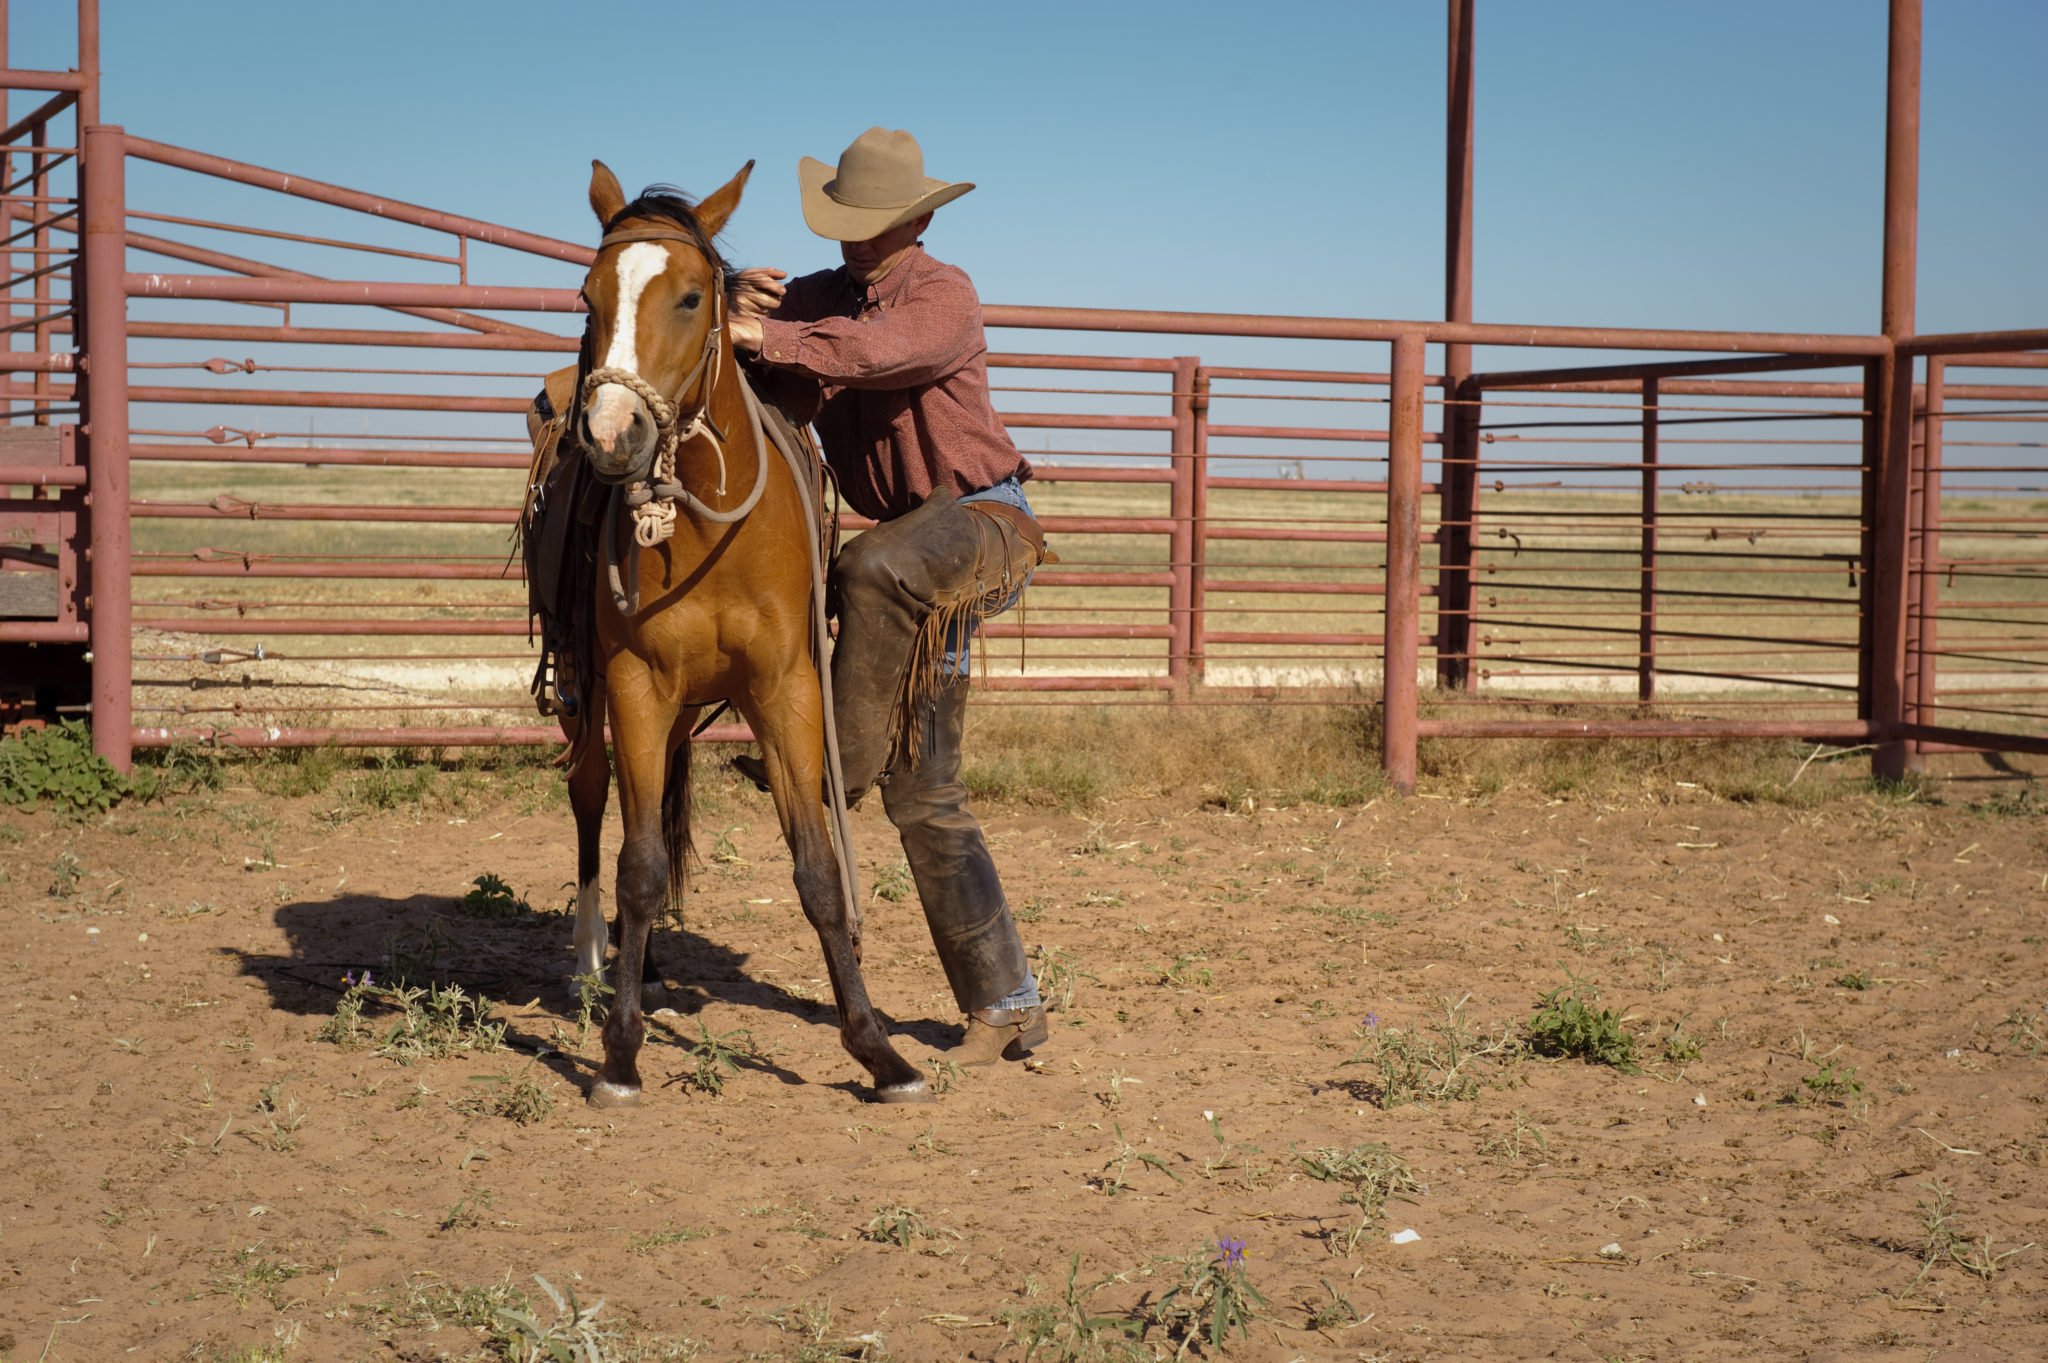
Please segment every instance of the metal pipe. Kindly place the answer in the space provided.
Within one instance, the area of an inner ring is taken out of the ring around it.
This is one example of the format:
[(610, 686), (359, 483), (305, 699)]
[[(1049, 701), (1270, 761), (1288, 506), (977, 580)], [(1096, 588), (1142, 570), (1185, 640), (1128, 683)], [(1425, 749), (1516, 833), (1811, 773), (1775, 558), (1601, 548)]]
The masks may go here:
[(87, 402), (89, 540), (88, 596), (92, 690), (92, 726), (95, 751), (122, 773), (131, 769), (132, 641), (129, 583), (130, 575), (126, 297), (122, 287), (125, 245), (125, 155), (123, 130), (117, 125), (85, 126), (82, 172)]
[(140, 138), (129, 141), (129, 153), (139, 158), (195, 172), (359, 211), (367, 214), (587, 267), (596, 255), (592, 248), (339, 187), (314, 180)]
[[(1871, 760), (1874, 777), (1897, 780), (1907, 773), (1911, 757), (1907, 745), (1893, 737), (1905, 720), (1908, 517), (1911, 477), (1913, 350), (1880, 358), (1878, 459), (1870, 477), (1872, 501), (1870, 717), (1882, 739)], [(1922, 14), (1920, 0), (1891, 0), (1889, 7), (1881, 325), (1885, 337), (1898, 347), (1911, 337), (1915, 326)]]
[(255, 278), (147, 273), (130, 273), (123, 277), (122, 286), (134, 297), (297, 303), (434, 306), (556, 313), (575, 313), (585, 311), (580, 294), (575, 289), (558, 289), (369, 281)]
[(1599, 720), (1581, 721), (1558, 719), (1483, 721), (1452, 719), (1420, 720), (1417, 733), (1424, 738), (1584, 738), (1607, 739), (1636, 738), (1789, 738), (1839, 743), (1867, 740), (1877, 735), (1877, 730), (1865, 720), (1746, 721)]
[(1656, 684), (1658, 504), (1658, 379), (1648, 376), (1642, 380), (1642, 449), (1639, 611), (1638, 637), (1639, 645), (1638, 701), (1647, 705), (1655, 699)]
[(1383, 770), (1401, 794), (1412, 794), (1415, 786), (1418, 695), (1420, 543), (1420, 489), (1424, 339), (1412, 331), (1396, 340), (1393, 347), (1386, 536), (1383, 697)]
[[(1938, 630), (1940, 579), (1937, 569), (1942, 521), (1942, 451), (1946, 364), (1936, 355), (1927, 360), (1922, 403), (1924, 416), (1918, 486), (1919, 501), (1918, 536), (1920, 553), (1916, 573), (1918, 630), (1913, 723), (1929, 724), (1938, 703)], [(1925, 739), (1915, 743), (1920, 754), (1928, 751)]]
[(100, 122), (101, 50), (101, 30), (98, 0), (77, 0), (77, 28), (80, 83), (77, 88), (79, 99), (77, 122), (80, 130)]

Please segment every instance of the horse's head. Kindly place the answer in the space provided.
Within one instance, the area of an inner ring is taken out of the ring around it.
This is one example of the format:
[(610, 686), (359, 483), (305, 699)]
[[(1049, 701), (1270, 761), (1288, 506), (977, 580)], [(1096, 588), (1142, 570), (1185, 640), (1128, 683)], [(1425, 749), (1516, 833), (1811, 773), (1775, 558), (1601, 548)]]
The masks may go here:
[(724, 186), (694, 206), (678, 193), (652, 189), (629, 203), (615, 175), (601, 162), (594, 161), (589, 203), (605, 232), (581, 292), (589, 311), (579, 433), (595, 474), (607, 481), (625, 481), (644, 476), (663, 434), (684, 413), (700, 412), (708, 405), (718, 350), (729, 343), (723, 332), (725, 271), (712, 240), (738, 205), (752, 161)]

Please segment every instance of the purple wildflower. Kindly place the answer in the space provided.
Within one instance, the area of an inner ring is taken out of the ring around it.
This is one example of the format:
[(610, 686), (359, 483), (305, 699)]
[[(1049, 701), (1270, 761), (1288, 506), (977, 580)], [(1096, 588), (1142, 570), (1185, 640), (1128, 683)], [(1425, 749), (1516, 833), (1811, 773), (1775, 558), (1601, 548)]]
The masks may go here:
[(1363, 1025), (1368, 1029), (1377, 1029), (1380, 1024), (1379, 1015), (1375, 1012), (1369, 1012), (1363, 1020)]
[(1226, 1268), (1242, 1267), (1246, 1242), (1239, 1237), (1225, 1236), (1218, 1240), (1218, 1261)]

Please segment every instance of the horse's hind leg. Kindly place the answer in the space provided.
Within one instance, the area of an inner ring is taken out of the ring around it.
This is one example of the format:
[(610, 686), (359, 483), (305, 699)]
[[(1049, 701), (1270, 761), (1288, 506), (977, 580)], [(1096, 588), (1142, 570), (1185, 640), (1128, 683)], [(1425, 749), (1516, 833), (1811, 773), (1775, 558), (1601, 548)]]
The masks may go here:
[(600, 977), (609, 940), (598, 885), (601, 856), (601, 831), (610, 786), (610, 763), (603, 737), (603, 709), (601, 701), (593, 701), (586, 721), (594, 726), (590, 741), (583, 747), (568, 775), (568, 788), (577, 829), (578, 851), (574, 961), (570, 983), (576, 989), (579, 977)]
[(839, 866), (829, 840), (825, 812), (818, 799), (824, 764), (818, 681), (807, 664), (786, 671), (785, 682), (772, 693), (739, 705), (761, 743), (780, 824), (794, 861), (794, 882), (804, 911), (819, 935), (839, 1012), (842, 1045), (871, 1075), (882, 1102), (928, 1102), (930, 1093), (917, 1069), (894, 1050), (867, 994), (843, 891)]

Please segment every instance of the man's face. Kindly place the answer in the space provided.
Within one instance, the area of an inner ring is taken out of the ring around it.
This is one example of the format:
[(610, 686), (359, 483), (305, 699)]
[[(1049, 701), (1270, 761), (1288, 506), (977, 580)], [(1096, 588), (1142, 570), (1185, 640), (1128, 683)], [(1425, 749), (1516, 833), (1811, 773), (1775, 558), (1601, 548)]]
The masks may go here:
[(879, 282), (902, 260), (928, 225), (932, 215), (927, 213), (866, 241), (841, 243), (842, 256), (850, 277), (854, 282), (865, 286)]

